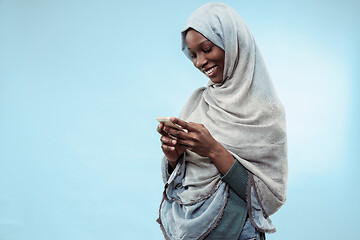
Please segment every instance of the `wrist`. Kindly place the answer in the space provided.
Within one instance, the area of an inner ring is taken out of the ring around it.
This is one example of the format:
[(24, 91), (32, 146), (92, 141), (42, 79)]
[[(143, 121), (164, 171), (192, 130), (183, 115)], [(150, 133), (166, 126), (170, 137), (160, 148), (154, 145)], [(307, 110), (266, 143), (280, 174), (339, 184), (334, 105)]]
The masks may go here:
[(213, 148), (208, 157), (217, 168), (221, 174), (225, 175), (232, 166), (233, 165), (235, 160), (233, 156), (219, 143), (216, 145), (217, 146)]
[(167, 160), (169, 165), (174, 169), (176, 167), (177, 161), (176, 159), (176, 161), (172, 161), (168, 159)]
[(220, 158), (226, 154), (228, 153), (226, 149), (218, 142), (217, 141), (214, 147), (213, 147), (209, 153), (208, 158), (212, 160), (213, 161)]
[(166, 158), (170, 166), (174, 169), (176, 166), (180, 157), (179, 157), (175, 159), (176, 158), (167, 158), (169, 157)]

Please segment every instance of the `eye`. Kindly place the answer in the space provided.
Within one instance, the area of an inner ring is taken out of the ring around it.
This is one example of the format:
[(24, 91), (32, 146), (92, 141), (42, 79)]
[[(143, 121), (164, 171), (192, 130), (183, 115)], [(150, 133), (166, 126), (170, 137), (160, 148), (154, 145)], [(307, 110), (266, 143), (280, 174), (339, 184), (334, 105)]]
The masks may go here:
[(196, 58), (196, 54), (190, 54), (191, 58), (194, 59)]
[(211, 52), (211, 51), (213, 47), (214, 46), (212, 46), (204, 48), (203, 52), (204, 50), (204, 53), (208, 53)]

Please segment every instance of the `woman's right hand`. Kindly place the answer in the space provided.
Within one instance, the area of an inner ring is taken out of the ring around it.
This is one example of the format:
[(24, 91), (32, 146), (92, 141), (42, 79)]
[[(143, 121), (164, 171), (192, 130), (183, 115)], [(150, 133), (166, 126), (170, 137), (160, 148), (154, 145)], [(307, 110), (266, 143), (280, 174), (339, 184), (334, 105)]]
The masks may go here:
[(185, 148), (183, 146), (179, 145), (177, 139), (173, 137), (171, 137), (168, 133), (164, 131), (164, 124), (160, 123), (157, 128), (157, 130), (161, 135), (160, 140), (162, 145), (161, 146), (163, 152), (172, 168), (174, 169), (180, 156), (185, 152)]

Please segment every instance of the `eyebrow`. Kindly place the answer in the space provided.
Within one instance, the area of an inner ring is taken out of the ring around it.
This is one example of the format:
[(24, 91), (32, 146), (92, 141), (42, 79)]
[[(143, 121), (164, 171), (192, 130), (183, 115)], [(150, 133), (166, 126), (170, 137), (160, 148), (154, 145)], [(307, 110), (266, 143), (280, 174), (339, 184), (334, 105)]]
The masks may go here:
[[(202, 42), (201, 41), (199, 45), (203, 45), (203, 44), (208, 42), (212, 43), (210, 40), (206, 39), (205, 38)], [(192, 51), (192, 49), (188, 47), (189, 52), (191, 49)]]

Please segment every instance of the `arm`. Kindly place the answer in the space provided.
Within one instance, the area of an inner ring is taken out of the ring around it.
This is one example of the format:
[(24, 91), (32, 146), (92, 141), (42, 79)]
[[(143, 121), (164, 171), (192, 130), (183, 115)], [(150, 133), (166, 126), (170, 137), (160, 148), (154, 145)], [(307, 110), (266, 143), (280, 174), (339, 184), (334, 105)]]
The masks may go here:
[[(169, 127), (163, 125), (162, 129), (167, 135), (171, 135), (175, 137), (176, 145), (184, 149), (188, 149), (196, 153), (201, 156), (210, 158), (214, 164), (223, 175), (225, 175), (235, 162), (234, 158), (221, 144), (214, 139), (204, 125), (190, 122), (191, 123), (186, 122), (172, 116), (170, 119), (173, 123), (180, 125), (182, 128), (188, 130), (186, 132)], [(179, 156), (178, 155), (175, 163), (174, 167)]]
[(220, 178), (227, 183), (236, 194), (246, 202), (247, 200), (246, 193), (248, 182), (248, 172), (246, 168), (238, 161), (236, 160), (233, 165), (225, 175)]
[(226, 175), (226, 173), (230, 170), (233, 165), (235, 161), (234, 157), (218, 142), (214, 139), (214, 141), (217, 143), (213, 144), (216, 146), (210, 152), (208, 157), (210, 158), (216, 167), (217, 167), (221, 174)]
[[(200, 124), (186, 122), (176, 118), (170, 118), (171, 121), (181, 126), (182, 128), (187, 129), (187, 132), (181, 131), (170, 127), (162, 126), (163, 134), (171, 135), (176, 137), (176, 144), (192, 151), (202, 156), (209, 157), (222, 175), (222, 180), (229, 184), (233, 191), (246, 202), (246, 190), (248, 182), (248, 173), (245, 167), (238, 161), (218, 142), (214, 139), (204, 125)], [(172, 170), (171, 167), (175, 168), (177, 159), (174, 166), (171, 165), (169, 159), (169, 174)]]

